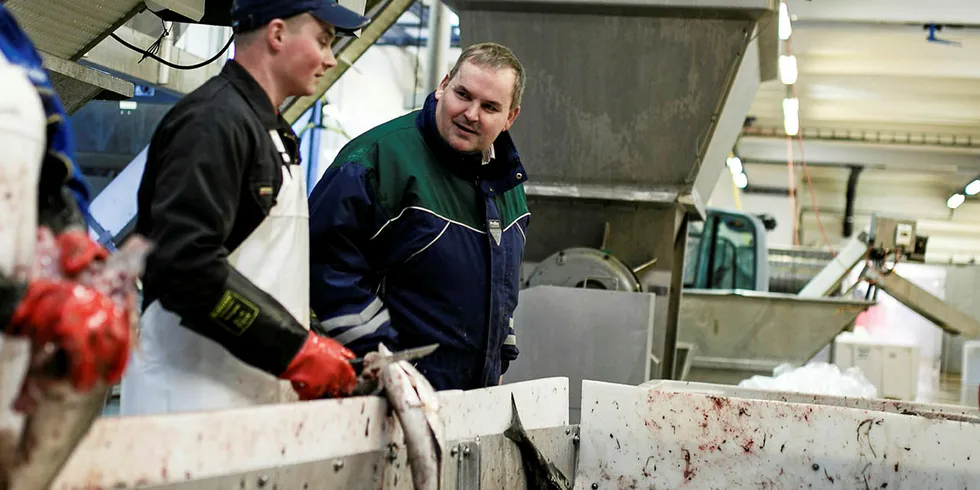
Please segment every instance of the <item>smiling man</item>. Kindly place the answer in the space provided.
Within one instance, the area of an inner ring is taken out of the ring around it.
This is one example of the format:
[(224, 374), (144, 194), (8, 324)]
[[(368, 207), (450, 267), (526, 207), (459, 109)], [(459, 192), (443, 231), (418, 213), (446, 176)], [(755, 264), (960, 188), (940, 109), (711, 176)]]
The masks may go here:
[(508, 130), (518, 115), (526, 78), (522, 65), (508, 48), (488, 42), (468, 47), (421, 109), (381, 125), (356, 138), (343, 148), (310, 197), (311, 249), (311, 304), (324, 332), (360, 355), (376, 348), (380, 341), (396, 351), (437, 342), (441, 347), (415, 364), (437, 390), (479, 388), (497, 384), (518, 352), (512, 317), (518, 298), (520, 268), (529, 216), (522, 184), (528, 179)]
[(146, 263), (139, 352), (122, 381), (121, 412), (126, 415), (224, 409), (350, 393), (356, 381), (349, 359), (354, 355), (334, 340), (310, 332), (308, 273), (309, 243), (305, 178), (299, 166), (298, 139), (277, 109), (287, 97), (314, 94), (318, 77), (337, 64), (331, 46), (335, 35), (354, 32), (370, 21), (330, 0), (235, 0), (233, 11), (237, 56), (219, 74), (177, 103), (158, 126), (148, 149), (146, 167), (138, 193), (137, 231), (156, 244)]

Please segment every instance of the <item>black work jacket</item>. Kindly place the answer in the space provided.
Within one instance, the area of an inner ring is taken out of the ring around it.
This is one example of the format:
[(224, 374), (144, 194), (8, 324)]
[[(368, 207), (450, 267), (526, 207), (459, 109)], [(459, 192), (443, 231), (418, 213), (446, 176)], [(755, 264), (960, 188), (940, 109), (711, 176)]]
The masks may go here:
[[(178, 102), (159, 124), (149, 146), (145, 171), (138, 193), (138, 212), (135, 232), (150, 238), (155, 247), (148, 258), (143, 281), (145, 307), (158, 299), (163, 307), (181, 316), (185, 325), (226, 345), (242, 343), (242, 339), (227, 336), (205, 320), (194, 321), (192, 312), (210, 311), (226, 287), (231, 268), (227, 256), (250, 235), (270, 212), (282, 184), (283, 157), (270, 136), (270, 131), (277, 131), (292, 161), (299, 163), (298, 139), (288, 123), (278, 113), (264, 90), (242, 66), (233, 60), (228, 62), (221, 72)], [(305, 331), (291, 325), (276, 333), (275, 346), (236, 345), (237, 353), (262, 369), (274, 373), (283, 370), (305, 339)], [(286, 310), (276, 302), (274, 307), (287, 316)], [(250, 344), (270, 341), (256, 338)], [(248, 299), (249, 291), (238, 291)]]

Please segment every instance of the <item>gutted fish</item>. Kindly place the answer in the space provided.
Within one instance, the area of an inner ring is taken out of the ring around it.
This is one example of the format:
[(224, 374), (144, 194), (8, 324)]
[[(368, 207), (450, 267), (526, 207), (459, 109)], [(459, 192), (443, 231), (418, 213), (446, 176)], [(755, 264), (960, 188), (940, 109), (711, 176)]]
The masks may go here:
[[(149, 242), (135, 236), (107, 260), (94, 262), (87, 268), (72, 276), (61, 277), (92, 288), (111, 299), (116, 309), (126, 318), (130, 333), (111, 340), (125, 343), (108, 349), (107, 359), (92, 359), (97, 369), (95, 386), (79, 391), (68, 376), (72, 360), (64, 347), (53, 342), (40, 344), (25, 337), (5, 336), (0, 347), (1, 365), (5, 368), (0, 381), (1, 411), (5, 416), (0, 425), (0, 490), (34, 490), (48, 487), (101, 412), (114, 377), (121, 373), (120, 359), (127, 359), (136, 324), (136, 280), (142, 272), (144, 258), (149, 251)], [(42, 228), (38, 235), (38, 244), (33, 273), (37, 276), (61, 275), (57, 267), (52, 267), (51, 263), (58, 264), (58, 247), (51, 246), (53, 234)], [(22, 378), (18, 385), (10, 381)], [(25, 366), (23, 360), (25, 352), (28, 358)]]
[[(438, 419), (439, 403), (437, 394), (424, 376), (413, 366), (404, 360), (386, 365), (381, 369), (380, 378), (386, 397), (397, 417), (402, 428), (415, 490), (438, 490), (440, 486), (441, 457), (443, 453), (442, 442), (442, 425)], [(388, 356), (392, 354), (382, 345), (379, 353), (383, 356)]]

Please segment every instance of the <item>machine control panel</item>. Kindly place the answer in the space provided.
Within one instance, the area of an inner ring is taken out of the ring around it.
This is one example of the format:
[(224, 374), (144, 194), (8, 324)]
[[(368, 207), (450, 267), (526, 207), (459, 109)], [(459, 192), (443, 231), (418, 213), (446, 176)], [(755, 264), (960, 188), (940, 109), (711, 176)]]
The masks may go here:
[(907, 250), (914, 246), (915, 230), (914, 224), (900, 222), (896, 224), (895, 241), (895, 247)]
[(923, 261), (924, 259), (927, 237), (917, 236), (916, 221), (908, 219), (877, 215), (873, 215), (870, 228), (871, 254), (877, 256), (871, 258), (879, 259), (897, 254), (910, 261)]

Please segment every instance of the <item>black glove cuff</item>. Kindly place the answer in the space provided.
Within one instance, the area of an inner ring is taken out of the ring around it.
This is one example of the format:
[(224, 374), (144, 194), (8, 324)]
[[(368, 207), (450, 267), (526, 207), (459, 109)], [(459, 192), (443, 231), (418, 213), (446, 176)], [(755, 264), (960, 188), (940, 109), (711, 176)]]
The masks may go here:
[(57, 189), (41, 190), (39, 194), (38, 225), (50, 228), (56, 236), (67, 229), (74, 227), (87, 227), (85, 220), (70, 191), (67, 187), (61, 187)]
[(223, 345), (234, 355), (246, 363), (276, 376), (285, 371), (308, 337), (308, 332), (283, 306), (270, 295), (256, 286), (231, 266), (223, 288), (214, 299), (201, 306), (174, 312), (182, 317), (185, 326)]
[(11, 319), (17, 307), (26, 293), (26, 284), (15, 280), (0, 273), (0, 331), (8, 331)]

